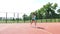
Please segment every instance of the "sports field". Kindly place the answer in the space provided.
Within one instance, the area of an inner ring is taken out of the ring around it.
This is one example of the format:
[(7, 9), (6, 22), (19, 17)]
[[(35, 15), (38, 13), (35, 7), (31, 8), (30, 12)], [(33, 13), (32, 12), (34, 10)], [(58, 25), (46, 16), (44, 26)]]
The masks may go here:
[(1, 22), (0, 27), (0, 34), (60, 34), (60, 23), (56, 22), (58, 23), (37, 23), (37, 27), (35, 28), (33, 23), (31, 27), (30, 23), (4, 23), (2, 24)]

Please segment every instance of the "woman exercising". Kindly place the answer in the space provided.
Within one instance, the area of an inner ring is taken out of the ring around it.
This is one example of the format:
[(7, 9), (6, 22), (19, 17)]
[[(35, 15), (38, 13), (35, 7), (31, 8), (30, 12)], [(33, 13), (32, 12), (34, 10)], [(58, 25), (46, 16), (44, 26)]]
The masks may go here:
[(32, 19), (31, 26), (33, 22), (35, 25), (36, 28), (36, 14), (33, 13), (32, 15)]

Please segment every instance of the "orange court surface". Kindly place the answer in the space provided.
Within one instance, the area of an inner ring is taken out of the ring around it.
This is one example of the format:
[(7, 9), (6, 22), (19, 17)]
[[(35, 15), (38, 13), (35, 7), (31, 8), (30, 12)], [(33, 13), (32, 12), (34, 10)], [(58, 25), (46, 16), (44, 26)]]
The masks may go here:
[(37, 27), (35, 28), (33, 23), (32, 27), (30, 23), (14, 23), (10, 24), (8, 23), (6, 24), (5, 22), (4, 24), (0, 24), (0, 34), (60, 34), (60, 23), (37, 23)]

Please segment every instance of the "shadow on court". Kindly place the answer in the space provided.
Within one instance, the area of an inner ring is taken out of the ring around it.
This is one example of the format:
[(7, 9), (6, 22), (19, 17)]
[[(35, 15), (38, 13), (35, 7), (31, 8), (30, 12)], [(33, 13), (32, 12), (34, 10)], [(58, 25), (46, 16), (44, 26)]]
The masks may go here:
[(44, 29), (46, 28), (40, 27), (35, 27), (38, 29)]
[(32, 27), (35, 28), (40, 29), (44, 29), (46, 28), (40, 27)]

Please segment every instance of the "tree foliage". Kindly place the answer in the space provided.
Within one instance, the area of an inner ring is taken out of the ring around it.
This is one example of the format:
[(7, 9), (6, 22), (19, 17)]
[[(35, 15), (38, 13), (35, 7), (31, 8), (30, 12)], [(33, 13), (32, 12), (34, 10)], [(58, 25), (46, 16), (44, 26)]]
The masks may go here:
[[(57, 3), (54, 4), (49, 2), (45, 5), (42, 5), (44, 6), (34, 12), (37, 13), (37, 17), (38, 19), (45, 18), (56, 18), (57, 13), (56, 15), (55, 11), (58, 5), (57, 4)], [(32, 11), (31, 13), (33, 13)], [(30, 13), (30, 15), (31, 15), (31, 14)]]

